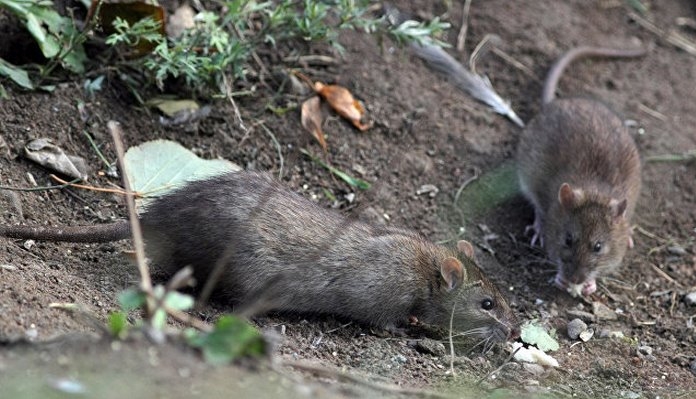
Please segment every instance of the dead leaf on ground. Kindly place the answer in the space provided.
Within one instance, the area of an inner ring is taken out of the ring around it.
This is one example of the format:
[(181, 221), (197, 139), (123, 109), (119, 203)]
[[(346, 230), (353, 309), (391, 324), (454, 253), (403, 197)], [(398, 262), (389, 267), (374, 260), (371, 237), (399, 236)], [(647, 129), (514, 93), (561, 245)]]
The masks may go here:
[(301, 125), (316, 138), (324, 151), (327, 151), (327, 145), (324, 134), (321, 128), (322, 122), (322, 117), (320, 97), (318, 96), (314, 96), (303, 102), (301, 110)]
[(338, 114), (347, 119), (357, 128), (361, 131), (365, 131), (372, 126), (372, 122), (362, 123), (365, 112), (364, 108), (360, 102), (354, 98), (351, 92), (347, 89), (338, 85), (326, 85), (320, 82), (314, 82), (314, 89), (321, 97), (325, 99), (328, 103)]
[(31, 160), (45, 167), (63, 174), (70, 177), (86, 180), (89, 172), (86, 160), (78, 156), (67, 155), (61, 148), (51, 143), (51, 139), (41, 138), (30, 141), (24, 148), (26, 157)]

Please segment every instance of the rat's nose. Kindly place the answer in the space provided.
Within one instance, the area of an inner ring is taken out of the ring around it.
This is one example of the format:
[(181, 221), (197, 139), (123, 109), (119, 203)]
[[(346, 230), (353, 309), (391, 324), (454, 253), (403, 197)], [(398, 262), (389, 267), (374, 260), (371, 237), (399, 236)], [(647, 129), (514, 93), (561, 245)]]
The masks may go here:
[(508, 338), (509, 341), (513, 341), (519, 338), (521, 333), (520, 330), (521, 329), (517, 326), (515, 327), (513, 327), (510, 331)]

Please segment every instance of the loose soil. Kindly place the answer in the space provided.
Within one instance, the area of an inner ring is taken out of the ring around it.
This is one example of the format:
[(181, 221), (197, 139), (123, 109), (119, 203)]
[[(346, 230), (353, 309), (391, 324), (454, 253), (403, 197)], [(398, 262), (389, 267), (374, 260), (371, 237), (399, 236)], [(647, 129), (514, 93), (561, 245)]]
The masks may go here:
[[(534, 319), (555, 330), (562, 349), (554, 353), (562, 368), (542, 370), (513, 363), (500, 369), (509, 355), (499, 347), (486, 354), (457, 345), (453, 378), (444, 345), (428, 340), (442, 336), (410, 330), (408, 337), (396, 336), (328, 316), (272, 315), (254, 319), (259, 328), (275, 331), (281, 339), (272, 357), (334, 368), (377, 382), (463, 394), (480, 378), (482, 390), (505, 388), (520, 392), (547, 392), (559, 397), (618, 397), (635, 398), (696, 397), (696, 306), (685, 303), (685, 294), (696, 292), (696, 162), (644, 162), (643, 188), (635, 218), (635, 248), (629, 252), (619, 273), (602, 280), (598, 292), (587, 300), (572, 298), (551, 285), (554, 271), (544, 260), (543, 251), (528, 246), (523, 227), (532, 221), (532, 210), (519, 196), (465, 218), (452, 203), (458, 189), (475, 175), (495, 171), (513, 157), (520, 128), (453, 88), (408, 52), (355, 31), (341, 36), (346, 52), (339, 65), (303, 67), (314, 78), (345, 85), (363, 101), (376, 126), (362, 134), (337, 117), (330, 117), (324, 127), (329, 136), (328, 158), (335, 167), (374, 183), (369, 191), (354, 190), (298, 152), (303, 147), (318, 155), (322, 151), (300, 125), (298, 111), (279, 116), (267, 110), (268, 101), (278, 107), (296, 105), (306, 97), (286, 92), (276, 95), (278, 83), (269, 77), (254, 86), (254, 95), (236, 98), (244, 124), (242, 128), (229, 101), (214, 102), (211, 116), (192, 127), (163, 127), (158, 115), (138, 107), (115, 75), (107, 76), (104, 90), (87, 97), (79, 80), (60, 84), (53, 93), (24, 93), (5, 83), (11, 98), (0, 103), (0, 186), (20, 187), (51, 185), (48, 171), (22, 157), (25, 142), (46, 136), (68, 153), (85, 157), (93, 169), (89, 184), (106, 187), (120, 184), (119, 180), (96, 173), (104, 167), (82, 132), (89, 132), (109, 160), (116, 157), (105, 123), (111, 119), (121, 122), (129, 146), (155, 139), (174, 139), (204, 158), (226, 158), (248, 169), (268, 170), (279, 175), (288, 187), (336, 211), (377, 222), (412, 228), (433, 240), (452, 243), (460, 235), (473, 241), (485, 271), (506, 291), (520, 319)], [(542, 78), (552, 61), (568, 48), (586, 43), (628, 47), (638, 42), (652, 49), (646, 58), (626, 61), (586, 60), (573, 64), (560, 83), (559, 96), (587, 96), (602, 100), (630, 122), (631, 131), (643, 158), (696, 150), (696, 58), (636, 24), (620, 1), (544, 0), (517, 2), (493, 0), (472, 3), (465, 54), (490, 32), (502, 37), (501, 49), (520, 64), (516, 65), (490, 52), (476, 64), (525, 121), (538, 111)], [(136, 269), (121, 255), (129, 243), (94, 245), (3, 240), (0, 244), (0, 336), (5, 342), (20, 337), (34, 342), (73, 333), (99, 334), (86, 320), (50, 307), (50, 303), (79, 303), (102, 322), (116, 308), (116, 293), (137, 283)], [(70, 376), (89, 381), (90, 373), (75, 365), (78, 358), (91, 359), (90, 367), (149, 376), (158, 388), (195, 393), (202, 380), (219, 387), (226, 383), (219, 370), (203, 365), (197, 355), (172, 345), (175, 360), (151, 361), (164, 351), (143, 343), (125, 344), (130, 350), (119, 352), (151, 355), (116, 356), (109, 340), (85, 340), (69, 345), (61, 337), (56, 347), (6, 344), (0, 352), (2, 386), (24, 368), (39, 386), (51, 386), (52, 377)], [(110, 222), (126, 215), (124, 204), (117, 196), (71, 188), (0, 195), (0, 221), (41, 225), (85, 225)], [(696, 32), (676, 26), (677, 17), (696, 18), (696, 10), (689, 0), (644, 1), (654, 22), (696, 41)], [(566, 324), (574, 318), (568, 311), (592, 311), (592, 302), (604, 303), (619, 317), (590, 323), (596, 334), (588, 343), (572, 342), (566, 335)], [(300, 375), (251, 377), (247, 367), (236, 367), (232, 375), (253, 385), (292, 386)], [(425, 19), (447, 12), (444, 2), (398, 1), (398, 7)], [(348, 383), (343, 389), (293, 389), (301, 395), (359, 396), (367, 394)], [(460, 2), (454, 2), (444, 18), (454, 24), (446, 39), (453, 45), (462, 19)], [(198, 314), (209, 321), (232, 308), (218, 301)], [(284, 53), (331, 54), (327, 48), (299, 46)], [(440, 190), (435, 197), (415, 194), (422, 185), (433, 184)], [(261, 54), (270, 69), (279, 55)], [(603, 332), (621, 332), (624, 338), (601, 338)], [(320, 385), (336, 378), (313, 378)], [(77, 112), (77, 102), (84, 103), (85, 113)], [(266, 396), (278, 396), (271, 387)]]

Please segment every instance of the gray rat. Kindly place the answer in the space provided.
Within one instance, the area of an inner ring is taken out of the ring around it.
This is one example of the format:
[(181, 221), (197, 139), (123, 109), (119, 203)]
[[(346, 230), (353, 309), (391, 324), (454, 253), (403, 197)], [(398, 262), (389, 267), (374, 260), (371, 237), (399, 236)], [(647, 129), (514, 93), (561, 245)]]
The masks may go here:
[(630, 222), (641, 187), (641, 163), (635, 144), (623, 122), (616, 114), (599, 102), (582, 98), (554, 99), (554, 92), (563, 70), (574, 60), (588, 56), (617, 57), (636, 57), (646, 54), (644, 49), (626, 50), (586, 47), (579, 47), (564, 54), (549, 71), (542, 92), (542, 110), (522, 132), (517, 152), (518, 176), (522, 193), (535, 208), (535, 222), (527, 228), (534, 230), (532, 246), (538, 241), (545, 248), (550, 260), (559, 267), (554, 282), (572, 294), (591, 295), (596, 289), (596, 276), (615, 270), (620, 265), (628, 247), (633, 247)]
[[(153, 201), (140, 216), (148, 257), (170, 274), (190, 264), (197, 278), (204, 281), (222, 256), (229, 255), (223, 274), (217, 284), (218, 290), (237, 304), (253, 304), (264, 291), (270, 291), (271, 307), (276, 310), (335, 314), (379, 327), (395, 327), (413, 316), (426, 323), (448, 327), (452, 311), (454, 329), (481, 336), (489, 343), (515, 338), (518, 334), (516, 317), (498, 289), (484, 275), (475, 262), (473, 247), (467, 241), (460, 241), (455, 251), (433, 244), (412, 231), (394, 228), (375, 227), (322, 208), (287, 188), (266, 174), (247, 171), (226, 174), (203, 180), (191, 182)], [(130, 236), (130, 225), (123, 221), (107, 225), (53, 228), (13, 226), (0, 226), (0, 235), (13, 238), (79, 242), (100, 242), (124, 239)]]

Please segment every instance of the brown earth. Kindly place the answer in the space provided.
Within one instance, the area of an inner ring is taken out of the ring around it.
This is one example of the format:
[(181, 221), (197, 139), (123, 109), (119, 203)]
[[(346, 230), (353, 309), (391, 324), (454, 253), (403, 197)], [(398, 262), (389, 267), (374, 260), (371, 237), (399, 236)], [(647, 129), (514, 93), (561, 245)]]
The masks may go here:
[[(105, 89), (90, 99), (82, 88), (82, 80), (60, 84), (53, 93), (24, 93), (5, 83), (11, 98), (0, 103), (0, 186), (20, 187), (51, 185), (48, 171), (21, 157), (23, 145), (33, 138), (48, 137), (67, 152), (85, 157), (94, 171), (105, 168), (82, 133), (89, 132), (110, 161), (116, 157), (105, 123), (112, 119), (122, 122), (128, 146), (159, 138), (176, 140), (203, 158), (226, 158), (244, 167), (281, 173), (287, 186), (339, 212), (412, 228), (435, 241), (450, 241), (462, 234), (479, 245), (479, 256), (486, 271), (507, 292), (518, 315), (524, 319), (536, 319), (557, 331), (561, 349), (554, 353), (562, 368), (542, 371), (511, 364), (494, 373), (482, 384), (484, 390), (503, 386), (518, 391), (547, 392), (560, 397), (696, 397), (696, 307), (683, 301), (686, 294), (696, 291), (696, 162), (644, 162), (643, 186), (636, 217), (635, 244), (617, 275), (601, 280), (599, 292), (587, 300), (573, 299), (550, 284), (554, 271), (544, 263), (543, 253), (525, 245), (524, 226), (532, 221), (532, 210), (518, 197), (463, 219), (452, 205), (457, 190), (478, 171), (485, 175), (512, 158), (520, 129), (448, 85), (411, 54), (387, 44), (381, 47), (366, 34), (351, 32), (341, 37), (347, 51), (339, 66), (304, 68), (311, 77), (343, 84), (364, 101), (375, 127), (360, 134), (339, 118), (330, 118), (324, 127), (329, 134), (329, 158), (334, 166), (375, 184), (369, 191), (355, 191), (298, 152), (303, 147), (318, 155), (321, 150), (300, 127), (298, 111), (279, 116), (265, 109), (269, 100), (276, 106), (297, 105), (304, 97), (285, 93), (274, 98), (277, 82), (255, 85), (255, 95), (236, 98), (248, 133), (241, 128), (228, 101), (214, 102), (212, 115), (192, 128), (165, 128), (156, 115), (138, 107), (113, 75), (107, 77)], [(633, 124), (631, 130), (643, 158), (665, 154), (679, 154), (696, 149), (696, 58), (634, 22), (621, 1), (593, 0), (511, 2), (494, 0), (472, 4), (466, 49), (467, 55), (487, 33), (502, 37), (502, 50), (525, 67), (521, 68), (490, 52), (477, 64), (525, 121), (538, 112), (541, 82), (550, 63), (565, 50), (583, 44), (630, 46), (638, 40), (652, 49), (646, 58), (628, 61), (586, 60), (573, 65), (560, 83), (560, 96), (582, 95), (600, 99)], [(116, 308), (116, 294), (137, 281), (136, 269), (120, 255), (129, 244), (84, 245), (2, 240), (0, 247), (0, 337), (41, 340), (73, 332), (93, 331), (85, 321), (49, 307), (50, 303), (80, 303), (101, 319)], [(255, 319), (258, 326), (284, 332), (276, 356), (286, 360), (304, 360), (409, 387), (440, 389), (462, 396), (460, 387), (487, 375), (505, 362), (507, 355), (500, 347), (485, 355), (458, 346), (456, 381), (449, 373), (449, 356), (416, 350), (419, 332), (409, 337), (386, 336), (360, 325), (326, 317), (298, 315), (277, 315)], [(107, 223), (125, 216), (123, 202), (115, 196), (73, 189), (0, 195), (1, 222), (34, 224), (67, 225)], [(596, 336), (587, 343), (572, 342), (565, 333), (569, 310), (592, 310), (592, 302), (601, 302), (618, 313), (618, 320), (591, 323)], [(696, 7), (688, 0), (644, 1), (655, 24), (696, 41), (696, 32), (676, 25), (677, 17), (696, 18)], [(443, 2), (401, 1), (398, 6), (424, 19), (443, 14), (453, 25), (446, 40), (454, 44), (461, 20), (461, 4), (455, 1), (448, 13)], [(13, 369), (27, 349), (9, 345), (0, 354), (0, 370)], [(51, 352), (36, 362), (52, 364), (79, 351), (66, 344), (64, 352)], [(120, 181), (92, 172), (89, 183), (98, 186), (118, 185)], [(218, 302), (200, 314), (207, 319), (232, 310)], [(415, 193), (425, 183), (440, 188), (435, 198)], [(624, 338), (599, 338), (602, 330), (623, 332)], [(266, 126), (281, 146), (283, 169), (275, 143), (262, 126)], [(295, 50), (301, 55), (328, 51), (301, 47)], [(85, 122), (76, 108), (82, 101), (89, 117)], [(199, 371), (196, 356), (186, 356), (192, 367)], [(137, 369), (138, 361), (128, 361), (123, 366)], [(349, 192), (356, 195), (352, 204), (344, 198)], [(172, 381), (182, 377), (170, 367)], [(324, 189), (337, 198), (329, 201)], [(157, 380), (166, 385), (166, 373)], [(483, 240), (491, 232), (498, 238)]]

